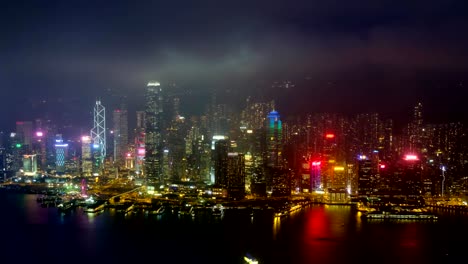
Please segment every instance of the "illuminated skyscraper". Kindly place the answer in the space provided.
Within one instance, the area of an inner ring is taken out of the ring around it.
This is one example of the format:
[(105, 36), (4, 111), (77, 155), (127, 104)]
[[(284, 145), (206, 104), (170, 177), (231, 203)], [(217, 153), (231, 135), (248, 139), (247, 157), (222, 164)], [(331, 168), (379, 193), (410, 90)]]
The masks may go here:
[(374, 184), (374, 180), (376, 172), (376, 168), (374, 168), (373, 163), (372, 161), (368, 159), (364, 156), (360, 156), (358, 160), (358, 196), (361, 197), (369, 197), (372, 193)]
[(34, 154), (30, 155), (23, 155), (23, 172), (25, 176), (35, 176), (37, 173), (37, 156)]
[(228, 182), (227, 178), (228, 172), (228, 161), (229, 145), (229, 141), (225, 139), (220, 139), (215, 142), (215, 147), (213, 153), (214, 167), (215, 185), (220, 188), (228, 188)]
[(145, 112), (143, 111), (137, 111), (136, 116), (137, 116), (137, 120), (135, 132), (135, 171), (137, 175), (142, 175), (143, 173), (144, 162), (145, 154), (145, 122), (146, 124), (145, 117)]
[(45, 171), (46, 167), (46, 133), (41, 130), (37, 130), (34, 134), (32, 146), (32, 152), (33, 154), (37, 154), (37, 160), (38, 168), (41, 170)]
[(91, 136), (93, 143), (93, 148), (95, 152), (94, 155), (95, 161), (94, 159), (95, 165), (95, 173), (99, 171), (104, 163), (104, 159), (106, 158), (106, 126), (105, 107), (102, 105), (100, 100), (97, 100), (94, 109), (94, 126), (91, 132)]
[(30, 121), (17, 121), (16, 124), (16, 134), (19, 140), (19, 143), (22, 144), (23, 148), (27, 151), (29, 152), (30, 151), (32, 147), (33, 135), (33, 123)]
[(128, 139), (128, 115), (126, 107), (123, 103), (120, 109), (114, 110), (113, 115), (113, 119), (114, 153), (114, 162), (119, 166), (123, 166), (127, 151)]
[(56, 159), (56, 170), (57, 174), (61, 174), (65, 173), (65, 164), (66, 158), (68, 154), (68, 144), (64, 143), (63, 139), (61, 134), (57, 134), (56, 137), (55, 141)]
[(83, 136), (81, 139), (82, 147), (81, 154), (82, 162), (81, 160), (82, 168), (82, 175), (85, 176), (91, 176), (92, 174), (92, 159), (91, 144), (92, 146), (91, 137), (89, 136)]
[(232, 199), (243, 199), (245, 196), (245, 182), (246, 178), (245, 171), (245, 159), (244, 155), (236, 152), (228, 152), (227, 155), (227, 173), (226, 177), (228, 197)]
[(282, 124), (279, 113), (277, 111), (273, 111), (268, 114), (267, 118), (267, 122), (268, 122), (266, 127), (267, 131), (267, 166), (272, 167), (277, 167), (282, 165)]
[(146, 95), (146, 101), (145, 118), (146, 122), (145, 133), (145, 161), (144, 172), (148, 181), (162, 181), (161, 169), (162, 149), (162, 124), (163, 102), (162, 88), (159, 82), (150, 82), (147, 84)]

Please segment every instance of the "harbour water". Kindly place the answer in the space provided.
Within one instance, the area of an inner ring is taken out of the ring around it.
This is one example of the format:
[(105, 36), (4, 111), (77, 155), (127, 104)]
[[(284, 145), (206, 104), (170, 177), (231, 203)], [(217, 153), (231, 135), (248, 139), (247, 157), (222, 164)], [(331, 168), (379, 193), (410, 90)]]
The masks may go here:
[(86, 213), (80, 207), (64, 214), (53, 207), (43, 208), (36, 202), (36, 195), (15, 193), (0, 190), (1, 228), (0, 242), (1, 250), (0, 263), (207, 263), (244, 263), (244, 257), (248, 254), (256, 258), (260, 263), (453, 263), (459, 258), (465, 258), (468, 251), (468, 215), (463, 213), (434, 212), (439, 215), (438, 221), (403, 220), (387, 221), (364, 221), (355, 209), (344, 205), (312, 205), (280, 218), (268, 213), (258, 214), (252, 217), (248, 214), (227, 213), (220, 217), (207, 216), (152, 215), (134, 212), (123, 214), (108, 209), (97, 213)]

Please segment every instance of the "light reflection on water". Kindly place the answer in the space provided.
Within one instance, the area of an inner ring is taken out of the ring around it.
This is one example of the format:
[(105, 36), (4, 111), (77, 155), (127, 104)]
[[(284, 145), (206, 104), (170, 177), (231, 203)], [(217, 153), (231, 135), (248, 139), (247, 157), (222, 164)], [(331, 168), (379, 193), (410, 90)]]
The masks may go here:
[[(348, 262), (352, 260), (380, 259), (387, 263), (422, 263), (448, 263), (451, 257), (461, 256), (464, 251), (458, 248), (466, 247), (468, 234), (467, 218), (450, 215), (446, 218), (441, 216), (439, 223), (423, 223), (416, 221), (385, 222), (371, 221), (363, 221), (358, 213), (348, 206), (330, 205), (313, 205), (283, 218), (275, 218), (271, 215), (242, 216), (230, 215), (223, 218), (201, 217), (187, 217), (151, 215), (136, 212), (123, 214), (107, 209), (98, 213), (85, 213), (80, 208), (65, 214), (57, 212), (57, 208), (43, 208), (36, 201), (36, 195), (18, 195), (15, 207), (6, 207), (11, 217), (0, 219), (2, 226), (13, 226), (10, 237), (33, 244), (39, 243), (41, 252), (53, 255), (55, 251), (42, 244), (44, 241), (71, 255), (76, 254), (77, 248), (85, 257), (103, 253), (122, 252), (136, 258), (146, 256), (135, 252), (146, 251), (164, 254), (181, 247), (192, 253), (177, 257), (187, 257), (190, 263), (202, 263), (206, 254), (218, 254), (225, 263), (240, 263), (227, 261), (226, 259), (241, 259), (246, 251), (251, 252), (265, 263), (331, 263)], [(2, 245), (8, 253), (17, 254), (13, 244)], [(108, 261), (119, 260), (119, 257), (109, 257)], [(149, 238), (152, 244), (145, 243)]]
[(281, 217), (274, 217), (273, 228), (273, 239), (277, 239), (277, 236), (280, 230), (281, 224)]

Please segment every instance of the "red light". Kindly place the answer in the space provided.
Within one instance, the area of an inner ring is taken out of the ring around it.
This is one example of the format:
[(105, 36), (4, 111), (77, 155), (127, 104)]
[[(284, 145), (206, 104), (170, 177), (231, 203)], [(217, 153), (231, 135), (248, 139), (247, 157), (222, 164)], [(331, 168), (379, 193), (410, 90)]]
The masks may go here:
[(131, 154), (129, 153), (127, 153), (127, 157), (131, 157)]
[(312, 161), (312, 166), (320, 166), (321, 165), (321, 161), (314, 161), (313, 163)]
[(325, 137), (328, 139), (331, 139), (335, 137), (335, 135), (330, 133), (328, 135), (327, 133)]
[(383, 164), (381, 164), (380, 167), (382, 169), (384, 169), (386, 166)]
[(406, 154), (404, 159), (408, 161), (411, 161), (418, 160), (418, 157), (416, 155), (408, 154), (407, 156)]

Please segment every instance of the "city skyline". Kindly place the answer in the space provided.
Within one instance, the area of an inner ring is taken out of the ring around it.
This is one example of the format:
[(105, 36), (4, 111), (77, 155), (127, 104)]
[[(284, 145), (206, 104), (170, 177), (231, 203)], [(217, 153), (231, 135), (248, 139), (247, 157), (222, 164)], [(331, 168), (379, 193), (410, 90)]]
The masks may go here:
[(192, 100), (184, 102), (183, 107), (201, 112), (213, 89), (224, 95), (222, 99), (236, 105), (248, 96), (265, 100), (274, 99), (284, 115), (303, 113), (328, 112), (346, 113), (377, 112), (390, 115), (396, 119), (403, 117), (415, 102), (423, 101), (428, 118), (438, 121), (465, 119), (466, 113), (461, 94), (466, 84), (468, 37), (458, 33), (466, 31), (468, 23), (464, 15), (467, 7), (463, 1), (443, 1), (406, 2), (382, 1), (378, 4), (368, 1), (323, 3), (316, 1), (299, 1), (292, 5), (280, 1), (258, 2), (254, 4), (204, 2), (196, 4), (149, 1), (135, 5), (122, 1), (113, 1), (112, 5), (87, 1), (61, 3), (52, 1), (45, 5), (28, 1), (7, 3), (2, 7), (1, 21), (5, 28), (1, 52), (2, 58), (0, 84), (2, 95), (9, 97), (1, 104), (2, 126), (26, 118), (32, 103), (43, 100), (57, 101), (60, 97), (69, 109), (71, 119), (78, 119), (85, 114), (78, 111), (89, 108), (98, 97), (106, 101), (110, 95), (128, 96), (130, 111), (136, 111), (143, 99), (146, 82), (154, 79), (167, 83), (175, 83), (184, 92), (190, 91)]

